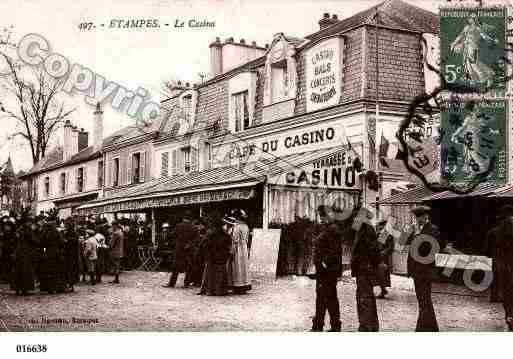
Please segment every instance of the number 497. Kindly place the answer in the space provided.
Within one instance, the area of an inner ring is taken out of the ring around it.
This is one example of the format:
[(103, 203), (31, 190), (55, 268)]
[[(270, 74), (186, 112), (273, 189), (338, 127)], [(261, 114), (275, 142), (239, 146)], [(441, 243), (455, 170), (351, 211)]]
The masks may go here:
[(91, 22), (83, 22), (85, 23), (80, 23), (78, 27), (79, 27), (80, 30), (91, 30), (93, 27), (93, 23)]

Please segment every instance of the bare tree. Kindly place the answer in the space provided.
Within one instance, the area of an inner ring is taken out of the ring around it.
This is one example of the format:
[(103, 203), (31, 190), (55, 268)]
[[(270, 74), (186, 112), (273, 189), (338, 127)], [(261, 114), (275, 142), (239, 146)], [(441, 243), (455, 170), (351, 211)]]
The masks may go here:
[(9, 101), (10, 105), (4, 102), (0, 102), (0, 111), (4, 113), (6, 118), (11, 118), (17, 121), (17, 130), (10, 137), (20, 136), (27, 141), (30, 146), (33, 164), (42, 159), (45, 155), (51, 140), (56, 131), (64, 121), (75, 109), (65, 109), (65, 103), (59, 97), (65, 79), (56, 79), (46, 74), (42, 68), (32, 67), (31, 76), (25, 76), (22, 72), (22, 68), (16, 63), (14, 59), (1, 52), (0, 53), (7, 64), (6, 76), (2, 76), (5, 83), (4, 88), (13, 95), (14, 101)]

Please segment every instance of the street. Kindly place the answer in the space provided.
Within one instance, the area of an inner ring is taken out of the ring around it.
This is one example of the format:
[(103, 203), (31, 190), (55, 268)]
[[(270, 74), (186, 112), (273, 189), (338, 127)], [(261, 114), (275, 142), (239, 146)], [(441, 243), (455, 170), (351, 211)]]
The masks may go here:
[[(174, 288), (161, 288), (168, 278), (168, 273), (132, 271), (122, 273), (120, 286), (111, 284), (112, 276), (105, 276), (103, 283), (93, 286), (82, 284), (77, 285), (73, 293), (49, 295), (36, 292), (28, 296), (18, 297), (8, 289), (8, 284), (0, 284), (0, 330), (5, 331), (251, 331), (283, 331), (302, 332), (309, 331), (314, 310), (315, 282), (305, 277), (291, 277), (275, 280), (253, 280), (253, 291), (245, 295), (218, 297), (196, 295), (198, 288), (182, 289), (183, 275), (179, 277), (178, 287)], [(487, 296), (454, 295), (434, 292), (433, 299), (441, 331), (505, 331), (502, 303), (489, 303)], [(381, 331), (412, 331), (416, 327), (417, 305), (411, 279), (392, 275), (392, 287), (386, 300), (377, 300)], [(355, 283), (346, 273), (338, 285), (343, 331), (357, 331), (358, 325), (355, 298)], [(329, 330), (329, 320), (327, 315), (325, 330)]]

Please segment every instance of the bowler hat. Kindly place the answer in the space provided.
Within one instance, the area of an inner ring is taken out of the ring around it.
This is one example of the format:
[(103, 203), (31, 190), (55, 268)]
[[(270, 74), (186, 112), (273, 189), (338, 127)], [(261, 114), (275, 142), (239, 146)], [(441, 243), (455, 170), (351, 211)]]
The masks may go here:
[(86, 232), (88, 234), (94, 235), (96, 232), (92, 229), (86, 229), (85, 233)]
[(222, 220), (225, 223), (232, 225), (236, 224), (237, 220), (234, 217), (230, 216), (224, 216)]
[(429, 214), (431, 212), (431, 208), (429, 206), (423, 205), (419, 205), (412, 209), (411, 212), (417, 217), (421, 216), (425, 214)]

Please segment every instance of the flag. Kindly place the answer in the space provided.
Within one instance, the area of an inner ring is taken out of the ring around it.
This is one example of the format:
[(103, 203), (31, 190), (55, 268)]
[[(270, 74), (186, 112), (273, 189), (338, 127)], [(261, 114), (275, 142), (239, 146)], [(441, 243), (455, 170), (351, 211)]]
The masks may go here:
[(388, 159), (388, 152), (390, 144), (388, 140), (386, 138), (382, 132), (381, 136), (379, 148), (379, 160), (381, 165), (385, 167), (389, 168), (389, 166), (386, 160), (387, 157)]

